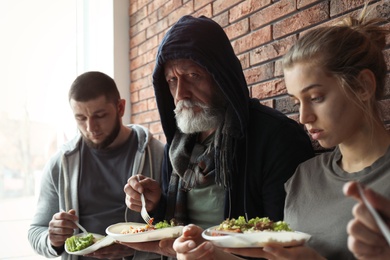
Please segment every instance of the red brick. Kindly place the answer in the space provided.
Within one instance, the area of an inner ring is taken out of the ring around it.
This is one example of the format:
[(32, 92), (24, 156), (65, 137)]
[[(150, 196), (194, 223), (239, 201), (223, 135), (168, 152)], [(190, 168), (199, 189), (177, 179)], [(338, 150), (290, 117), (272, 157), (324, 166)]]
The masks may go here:
[(154, 90), (151, 84), (149, 84), (151, 85), (147, 87), (139, 90), (139, 96), (141, 100), (150, 98), (155, 97), (154, 94)]
[(137, 55), (138, 57), (138, 48), (137, 46), (133, 46), (130, 50), (129, 55), (129, 59), (131, 60), (135, 58)]
[(149, 0), (148, 9), (148, 13), (149, 15), (156, 11), (163, 6), (168, 2), (170, 1), (168, 0), (155, 0), (151, 1)]
[(285, 1), (280, 1), (254, 14), (250, 17), (250, 26), (251, 30), (262, 27), (277, 20), (281, 17), (291, 13), (296, 10), (296, 5), (295, 0), (283, 0)]
[(249, 32), (249, 23), (248, 19), (244, 19), (242, 20), (237, 22), (225, 28), (224, 30), (228, 36), (229, 39), (231, 40), (243, 35)]
[(297, 13), (279, 22), (275, 23), (274, 28), (273, 36), (275, 40), (276, 39), (294, 32), (300, 30), (307, 28), (318, 23), (326, 21), (329, 17), (329, 10), (327, 2), (321, 2), (321, 3), (310, 8)]
[(141, 100), (140, 102), (132, 103), (131, 109), (132, 107), (132, 113), (136, 113), (135, 114), (143, 112), (148, 111), (147, 101)]
[(130, 47), (138, 46), (139, 45), (146, 40), (146, 32), (144, 31), (137, 31), (137, 34), (134, 35), (130, 37)]
[(262, 81), (265, 81), (270, 79), (273, 78), (273, 64), (274, 63), (271, 62), (258, 66), (245, 70), (244, 69), (244, 74), (247, 81), (248, 85), (250, 85), (258, 83)]
[(315, 3), (323, 1), (324, 0), (298, 0), (297, 3), (297, 9), (300, 10), (298, 9), (303, 9), (305, 7), (309, 5), (311, 5)]
[(153, 71), (155, 65), (154, 61), (143, 66), (133, 70), (130, 73), (130, 79), (133, 81), (135, 81), (145, 77), (150, 77)]
[(130, 16), (130, 24), (134, 25), (141, 21), (143, 19), (148, 16), (147, 10), (147, 6), (144, 6), (140, 8), (134, 13)]
[(250, 52), (250, 64), (251, 66), (265, 61), (272, 60), (279, 57), (284, 55), (290, 47), (296, 40), (297, 37), (295, 35), (276, 41), (265, 44), (251, 51)]
[(255, 47), (270, 41), (271, 39), (271, 30), (270, 26), (268, 26), (261, 29), (244, 36), (240, 38), (233, 42), (232, 43), (233, 47), (237, 54), (240, 54), (245, 51), (255, 48)]
[(155, 122), (160, 120), (158, 110), (150, 110), (152, 111), (142, 112), (144, 113), (133, 114), (132, 117), (133, 122), (137, 123), (138, 124), (151, 122)]
[(139, 46), (139, 50), (138, 54), (141, 55), (150, 51), (157, 47), (158, 47), (159, 43), (158, 41), (158, 37), (156, 36), (154, 36), (145, 41), (141, 44)]
[(274, 76), (277, 77), (283, 76), (284, 72), (283, 71), (282, 59), (279, 59), (275, 61), (275, 67)]
[(249, 68), (249, 53), (244, 53), (242, 54), (237, 56), (240, 61), (242, 68), (245, 69)]
[(274, 108), (273, 99), (269, 99), (267, 100), (261, 100), (260, 102), (261, 104), (269, 107)]
[(156, 57), (156, 53), (157, 47), (156, 48), (134, 58), (135, 59), (130, 60), (130, 68), (131, 70), (136, 69), (145, 65), (151, 62), (154, 62)]
[(275, 79), (277, 80), (273, 80), (254, 85), (250, 88), (251, 90), (252, 97), (262, 99), (269, 98), (267, 97), (274, 96), (284, 94), (287, 92), (285, 86), (283, 79)]
[(171, 13), (167, 16), (168, 20), (168, 25), (171, 26), (177, 22), (181, 17), (185, 15), (189, 15), (193, 13), (193, 6), (192, 2), (188, 2), (187, 4), (181, 5), (177, 7), (175, 11)]
[(168, 19), (166, 18), (162, 19), (159, 19), (157, 22), (146, 29), (146, 37), (148, 38), (152, 37), (165, 30), (168, 28)]
[(163, 5), (157, 10), (158, 18), (159, 20), (166, 17), (171, 14), (173, 14), (178, 10), (175, 10), (181, 6), (182, 6), (181, 0), (170, 0)]
[(139, 95), (138, 91), (132, 92), (131, 90), (130, 95), (130, 103), (137, 102), (139, 101)]
[(224, 28), (229, 25), (229, 16), (227, 11), (225, 12), (213, 17), (212, 19), (216, 22), (222, 27)]
[[(151, 86), (152, 85), (152, 81), (150, 76), (136, 80), (132, 81), (130, 86), (132, 91), (137, 91), (139, 90), (144, 89)], [(140, 96), (141, 99), (144, 97)]]
[(233, 6), (242, 1), (243, 0), (217, 0), (213, 2), (213, 5), (214, 15), (222, 13), (222, 12), (227, 10), (228, 8)]
[(342, 0), (344, 1), (336, 0), (330, 0), (330, 13), (331, 17), (336, 16), (345, 12), (348, 10), (350, 10), (363, 5), (367, 1), (365, 0)]
[(211, 7), (210, 3), (211, 3), (215, 0), (195, 0), (194, 3), (194, 10), (198, 10), (202, 8), (202, 9), (207, 5)]
[(149, 111), (150, 110), (157, 109), (157, 103), (154, 95), (153, 98), (149, 98), (147, 101), (147, 106)]
[[(269, 106), (282, 110), (292, 118), (297, 118), (298, 114), (290, 110), (285, 88), (281, 60), (282, 56), (299, 35), (303, 35), (310, 29), (322, 26), (332, 25), (347, 16), (360, 14), (364, 0), (296, 0), (296, 8), (294, 1), (287, 0), (167, 0), (130, 0), (129, 12), (130, 18), (130, 27), (129, 31), (130, 43), (129, 57), (130, 61), (130, 99), (133, 108), (131, 120), (137, 122), (154, 129), (153, 133), (158, 139), (166, 141), (160, 124), (151, 79), (158, 45), (167, 31), (182, 15), (189, 14), (196, 16), (204, 15), (211, 18), (223, 27), (227, 34), (242, 65), (249, 87), (251, 95), (261, 98), (261, 102)], [(388, 17), (390, 6), (387, 0), (379, 0), (370, 2), (370, 15)], [(387, 110), (386, 115), (390, 114), (390, 75), (388, 73), (383, 104)], [(388, 46), (384, 53), (387, 63), (390, 63), (390, 51)], [(145, 101), (147, 105), (147, 111), (136, 113), (144, 109)], [(390, 34), (386, 39), (388, 45), (390, 45)], [(265, 24), (268, 28), (263, 31), (257, 29), (263, 28)], [(390, 23), (386, 23), (385, 27), (390, 28)], [(145, 113), (155, 110), (155, 114)]]
[(162, 126), (160, 122), (155, 122), (157, 123), (150, 123), (149, 125), (149, 129), (152, 134), (160, 133), (164, 133), (163, 132)]
[(242, 18), (259, 10), (265, 6), (271, 4), (271, 0), (246, 0), (236, 6), (233, 6), (229, 11), (229, 22), (231, 23)]
[(199, 10), (195, 9), (196, 10), (197, 10), (193, 15), (194, 17), (198, 17), (202, 16), (202, 15), (207, 17), (210, 18), (212, 17), (212, 5), (210, 4), (207, 5), (202, 7), (203, 8), (197, 9)]

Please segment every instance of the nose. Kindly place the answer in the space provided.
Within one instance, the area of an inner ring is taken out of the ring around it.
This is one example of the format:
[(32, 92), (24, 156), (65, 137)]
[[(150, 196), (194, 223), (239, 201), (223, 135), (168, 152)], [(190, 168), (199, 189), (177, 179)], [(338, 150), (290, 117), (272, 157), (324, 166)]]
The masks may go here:
[(189, 99), (191, 96), (191, 92), (189, 87), (188, 84), (185, 83), (185, 80), (178, 78), (177, 83), (175, 95), (175, 100), (179, 101), (180, 100)]
[(316, 117), (314, 113), (310, 107), (306, 105), (301, 104), (299, 111), (300, 115), (299, 116), (299, 120), (301, 124), (306, 124), (314, 122), (316, 119)]
[(97, 126), (97, 124), (93, 118), (88, 118), (86, 122), (86, 130), (89, 132), (94, 132)]

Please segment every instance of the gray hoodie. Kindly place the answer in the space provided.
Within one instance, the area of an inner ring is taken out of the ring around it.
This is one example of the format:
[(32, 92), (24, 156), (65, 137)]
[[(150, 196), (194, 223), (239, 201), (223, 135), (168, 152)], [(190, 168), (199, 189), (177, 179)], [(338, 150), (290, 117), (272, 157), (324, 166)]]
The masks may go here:
[[(79, 209), (77, 189), (80, 169), (80, 150), (81, 136), (79, 135), (63, 146), (49, 161), (46, 165), (43, 171), (40, 193), (35, 214), (28, 232), (28, 239), (34, 250), (39, 254), (49, 258), (59, 257), (58, 253), (51, 245), (48, 236), (48, 225), (54, 214), (60, 211), (60, 209), (75, 209), (77, 214)], [(131, 175), (141, 174), (150, 177), (159, 182), (160, 180), (164, 145), (152, 136), (148, 129), (142, 126), (133, 124), (128, 126), (136, 133), (138, 141), (138, 146), (135, 158), (128, 158), (134, 161)], [(126, 211), (123, 215), (123, 221), (143, 222), (140, 213), (128, 210), (126, 206)], [(133, 259), (144, 259), (157, 258), (156, 255), (147, 256), (148, 253), (136, 252)], [(61, 256), (65, 260), (76, 260), (79, 258), (75, 255), (69, 255), (64, 251)]]

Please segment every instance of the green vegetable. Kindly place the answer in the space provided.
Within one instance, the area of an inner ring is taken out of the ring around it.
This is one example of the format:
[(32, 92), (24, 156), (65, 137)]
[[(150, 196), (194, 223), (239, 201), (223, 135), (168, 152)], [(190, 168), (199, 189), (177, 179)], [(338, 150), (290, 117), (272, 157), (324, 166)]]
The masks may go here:
[(274, 222), (267, 217), (260, 218), (258, 217), (250, 219), (247, 223), (246, 219), (242, 216), (239, 216), (238, 219), (233, 218), (231, 219), (227, 219), (220, 224), (217, 230), (226, 231), (239, 232), (239, 233), (243, 232), (260, 231), (266, 230), (277, 231), (293, 231), (286, 222), (282, 221)]
[(157, 230), (158, 229), (169, 227), (171, 226), (170, 223), (169, 223), (165, 220), (163, 221), (161, 221), (155, 224), (154, 226)]
[(67, 247), (68, 251), (72, 252), (79, 251), (88, 247), (94, 243), (94, 238), (92, 234), (88, 234), (85, 236), (73, 236), (69, 238), (67, 238), (65, 242)]
[(167, 220), (160, 221), (153, 226), (157, 229), (159, 229), (164, 228), (177, 226), (177, 224), (175, 220), (176, 219), (171, 219), (169, 223)]

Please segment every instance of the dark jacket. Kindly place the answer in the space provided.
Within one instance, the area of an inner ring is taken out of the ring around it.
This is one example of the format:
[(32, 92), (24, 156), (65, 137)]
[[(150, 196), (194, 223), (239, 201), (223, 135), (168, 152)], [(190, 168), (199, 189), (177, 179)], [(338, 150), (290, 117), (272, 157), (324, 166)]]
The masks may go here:
[(228, 102), (232, 116), (237, 126), (230, 134), (234, 140), (234, 148), (232, 186), (227, 192), (225, 208), (225, 217), (235, 217), (247, 215), (248, 218), (267, 216), (274, 220), (283, 220), (284, 197), (285, 198), (284, 184), (294, 172), (298, 164), (310, 158), (314, 155), (308, 135), (304, 132), (301, 126), (278, 111), (262, 105), (256, 100), (250, 98), (248, 88), (240, 62), (237, 58), (229, 40), (221, 27), (209, 18), (204, 17), (196, 18), (189, 16), (184, 16), (167, 32), (158, 50), (156, 65), (153, 75), (153, 83), (158, 107), (164, 132), (167, 139), (163, 169), (162, 183), (164, 193), (166, 193), (172, 171), (168, 151), (177, 127), (173, 111), (175, 106), (164, 75), (164, 65), (168, 60), (177, 59), (190, 59), (206, 69), (212, 75)]

